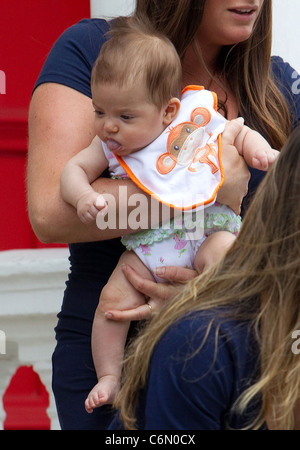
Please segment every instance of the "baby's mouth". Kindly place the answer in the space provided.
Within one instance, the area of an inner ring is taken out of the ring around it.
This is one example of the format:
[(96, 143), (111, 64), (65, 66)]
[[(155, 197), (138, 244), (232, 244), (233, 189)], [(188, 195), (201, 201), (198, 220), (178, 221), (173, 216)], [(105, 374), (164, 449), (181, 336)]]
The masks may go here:
[(112, 139), (108, 139), (106, 142), (106, 144), (109, 149), (110, 150), (114, 152), (116, 152), (120, 150), (121, 148), (121, 144), (116, 141)]

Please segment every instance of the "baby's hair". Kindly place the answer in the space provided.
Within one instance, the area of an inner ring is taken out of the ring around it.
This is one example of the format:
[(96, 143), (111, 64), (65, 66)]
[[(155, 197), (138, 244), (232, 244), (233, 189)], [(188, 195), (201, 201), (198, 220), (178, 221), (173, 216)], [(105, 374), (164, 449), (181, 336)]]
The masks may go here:
[(92, 88), (99, 83), (115, 83), (121, 87), (126, 86), (130, 87), (139, 82), (144, 82), (149, 94), (149, 100), (160, 109), (173, 97), (181, 98), (181, 83), (182, 75), (180, 58), (175, 48), (171, 42), (167, 37), (151, 28), (151, 26), (135, 18), (119, 17), (112, 22), (107, 41), (103, 45), (93, 68), (91, 82)]

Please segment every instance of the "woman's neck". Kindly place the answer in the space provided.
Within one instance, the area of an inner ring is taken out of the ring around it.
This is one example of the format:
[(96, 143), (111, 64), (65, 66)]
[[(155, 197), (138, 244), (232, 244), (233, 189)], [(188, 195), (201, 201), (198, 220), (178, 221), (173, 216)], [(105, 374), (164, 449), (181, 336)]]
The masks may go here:
[(213, 91), (217, 94), (219, 100), (226, 104), (227, 113), (228, 119), (232, 119), (238, 117), (238, 109), (235, 97), (232, 93), (227, 82), (217, 71), (217, 62), (221, 49), (220, 47), (207, 47), (203, 46), (197, 50), (197, 43), (189, 46), (184, 56), (182, 66), (183, 70), (182, 87), (193, 84), (204, 86), (204, 88)]
[(220, 52), (220, 48), (211, 49), (200, 47), (198, 43), (194, 41), (187, 49), (182, 63), (183, 69), (183, 80), (185, 84), (200, 84), (209, 90), (209, 85), (212, 81), (212, 77), (216, 71), (216, 63), (218, 56)]

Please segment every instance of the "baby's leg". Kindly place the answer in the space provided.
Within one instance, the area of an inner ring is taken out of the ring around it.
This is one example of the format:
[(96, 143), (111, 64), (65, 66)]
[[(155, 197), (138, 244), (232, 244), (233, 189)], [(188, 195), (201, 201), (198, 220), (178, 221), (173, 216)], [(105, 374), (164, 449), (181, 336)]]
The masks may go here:
[(202, 244), (198, 250), (195, 257), (194, 264), (195, 270), (199, 273), (201, 273), (218, 262), (235, 240), (235, 235), (227, 231), (218, 231), (208, 236)]
[(128, 264), (134, 267), (136, 271), (144, 277), (153, 280), (154, 279), (151, 273), (134, 252), (125, 251), (121, 257), (107, 284), (102, 291), (97, 309), (95, 314), (92, 333), (92, 348), (94, 363), (97, 375), (99, 381), (90, 393), (85, 403), (87, 412), (92, 412), (94, 408), (106, 404), (112, 403), (119, 388), (119, 381), (124, 350), (128, 330), (130, 322), (117, 322), (106, 319), (105, 312), (111, 309), (118, 309), (123, 310), (135, 308), (145, 303), (145, 296), (139, 292), (129, 283), (122, 270), (122, 264)]

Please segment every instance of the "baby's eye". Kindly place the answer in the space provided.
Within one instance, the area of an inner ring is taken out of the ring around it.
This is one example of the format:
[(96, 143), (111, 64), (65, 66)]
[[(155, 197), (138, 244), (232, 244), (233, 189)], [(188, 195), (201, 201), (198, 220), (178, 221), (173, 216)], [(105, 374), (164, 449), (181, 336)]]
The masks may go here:
[(96, 116), (102, 116), (104, 113), (102, 111), (98, 110), (94, 110)]
[(121, 118), (126, 121), (127, 121), (133, 118), (132, 116), (127, 115), (123, 114), (125, 115), (121, 115)]

